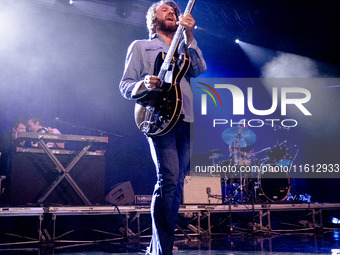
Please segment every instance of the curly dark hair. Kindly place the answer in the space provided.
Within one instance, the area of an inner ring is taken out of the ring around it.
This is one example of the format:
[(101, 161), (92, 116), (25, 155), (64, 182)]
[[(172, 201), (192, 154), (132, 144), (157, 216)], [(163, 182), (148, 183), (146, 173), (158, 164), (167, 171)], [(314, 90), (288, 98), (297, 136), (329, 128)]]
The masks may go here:
[(175, 2), (171, 0), (163, 0), (152, 4), (148, 10), (146, 16), (146, 21), (150, 39), (152, 35), (155, 31), (155, 27), (153, 23), (154, 23), (156, 16), (156, 9), (160, 6), (164, 4), (171, 6), (175, 11), (175, 14), (178, 20), (181, 13), (180, 9), (179, 8)]

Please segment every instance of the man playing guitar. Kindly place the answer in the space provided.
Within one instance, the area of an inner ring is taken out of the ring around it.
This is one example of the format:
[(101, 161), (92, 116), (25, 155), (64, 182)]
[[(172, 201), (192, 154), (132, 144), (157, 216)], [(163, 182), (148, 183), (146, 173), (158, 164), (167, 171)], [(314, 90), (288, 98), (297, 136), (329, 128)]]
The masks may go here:
[[(187, 54), (190, 61), (182, 77), (178, 75), (173, 77), (179, 78), (176, 82), (172, 82), (171, 87), (176, 89), (175, 93), (178, 97), (174, 107), (179, 113), (169, 117), (172, 126), (164, 132), (149, 133), (149, 128), (140, 128), (145, 134), (149, 143), (152, 157), (156, 167), (157, 181), (155, 185), (151, 207), (152, 227), (152, 239), (147, 253), (154, 254), (172, 254), (174, 238), (174, 231), (177, 215), (181, 200), (185, 175), (189, 172), (190, 162), (190, 125), (193, 121), (192, 107), (192, 92), (189, 82), (189, 78), (198, 76), (206, 71), (206, 63), (193, 35), (195, 21), (189, 12), (181, 16), (177, 5), (172, 1), (160, 1), (152, 5), (147, 12), (147, 24), (149, 32), (149, 40), (136, 40), (128, 48), (123, 76), (120, 83), (120, 90), (123, 96), (128, 99), (136, 99), (144, 108), (143, 113), (151, 108), (151, 114), (156, 114), (157, 121), (162, 122), (156, 129), (162, 129), (163, 121), (167, 116), (160, 116), (155, 113), (154, 108), (160, 107), (159, 102), (168, 101), (163, 99), (163, 95), (167, 93), (162, 87), (163, 82), (157, 74), (155, 65), (156, 59), (160, 52), (169, 53), (178, 27), (184, 28), (184, 39), (176, 45), (174, 58), (183, 53)], [(153, 106), (146, 106), (143, 100), (153, 95), (158, 95), (156, 91), (161, 91), (162, 100), (156, 100), (157, 104)]]

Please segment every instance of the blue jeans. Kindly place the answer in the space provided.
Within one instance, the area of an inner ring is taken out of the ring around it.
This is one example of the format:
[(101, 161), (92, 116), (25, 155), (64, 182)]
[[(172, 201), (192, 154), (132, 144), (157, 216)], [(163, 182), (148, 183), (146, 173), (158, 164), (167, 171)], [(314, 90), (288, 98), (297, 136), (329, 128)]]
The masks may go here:
[(184, 179), (190, 169), (190, 123), (179, 120), (170, 132), (162, 136), (148, 137), (152, 158), (155, 164), (157, 173), (157, 182), (154, 189), (151, 206), (152, 228), (152, 237), (148, 252), (152, 254), (172, 254), (174, 238), (174, 231), (176, 223), (177, 215), (182, 198)]

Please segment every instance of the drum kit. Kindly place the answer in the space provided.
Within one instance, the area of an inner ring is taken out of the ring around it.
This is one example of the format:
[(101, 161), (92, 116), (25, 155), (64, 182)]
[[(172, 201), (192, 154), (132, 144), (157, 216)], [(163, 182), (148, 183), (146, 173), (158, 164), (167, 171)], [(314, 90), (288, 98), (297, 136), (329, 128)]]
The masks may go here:
[[(253, 146), (256, 141), (256, 135), (252, 130), (247, 127), (239, 126), (241, 127), (232, 127), (225, 130), (222, 134), (222, 139), (229, 147), (230, 156), (226, 156), (221, 150), (216, 150), (210, 151), (210, 158), (213, 165), (218, 165), (222, 169), (233, 169), (233, 171), (222, 172), (225, 174), (222, 178), (222, 191), (225, 203), (229, 202), (233, 203), (256, 202), (277, 202), (285, 200), (289, 196), (291, 189), (291, 183), (287, 171), (281, 171), (283, 168), (288, 169), (292, 163), (291, 148), (286, 141), (279, 143), (277, 139), (276, 144), (256, 152), (253, 150)], [(261, 159), (259, 156), (265, 154)]]

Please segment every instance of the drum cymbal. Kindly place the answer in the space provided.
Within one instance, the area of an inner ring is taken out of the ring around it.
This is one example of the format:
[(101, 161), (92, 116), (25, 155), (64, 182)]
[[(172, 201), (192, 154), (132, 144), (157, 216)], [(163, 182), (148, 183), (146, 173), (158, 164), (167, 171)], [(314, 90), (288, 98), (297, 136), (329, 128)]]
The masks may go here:
[(233, 127), (226, 129), (222, 134), (222, 138), (227, 145), (237, 147), (243, 148), (248, 147), (255, 143), (256, 139), (256, 135), (253, 131), (248, 128), (242, 127)]
[(210, 157), (209, 158), (215, 157), (213, 158), (219, 158), (225, 156), (225, 154), (219, 149), (216, 149), (212, 150), (208, 152)]

